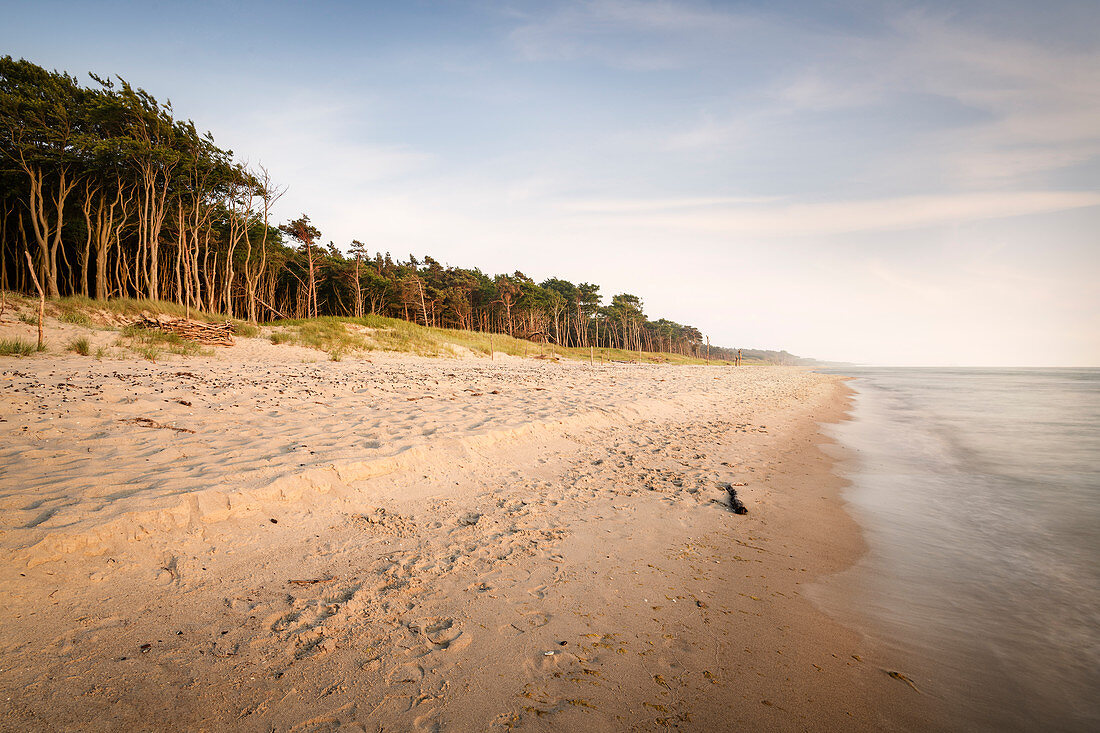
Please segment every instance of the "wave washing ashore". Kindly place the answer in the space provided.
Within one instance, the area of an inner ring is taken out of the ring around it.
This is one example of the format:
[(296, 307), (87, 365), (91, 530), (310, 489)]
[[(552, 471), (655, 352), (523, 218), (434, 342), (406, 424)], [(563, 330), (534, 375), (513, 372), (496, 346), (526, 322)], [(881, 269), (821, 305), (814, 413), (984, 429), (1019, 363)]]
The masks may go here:
[(853, 484), (844, 493), (865, 530), (870, 552), (852, 569), (817, 585), (814, 595), (826, 608), (845, 618), (861, 618), (869, 635), (911, 660), (912, 677), (927, 696), (941, 699), (956, 730), (1100, 731), (1100, 370), (861, 369), (843, 371), (857, 377), (853, 418), (832, 430), (855, 457), (847, 463)]
[[(564, 730), (677, 728), (690, 730), (909, 729), (924, 725), (926, 704), (858, 634), (827, 617), (802, 595), (810, 580), (849, 565), (863, 548), (857, 526), (838, 506), (839, 486), (817, 425), (843, 416), (847, 391), (840, 379), (789, 368), (719, 368), (374, 357), (369, 361), (302, 363), (309, 351), (243, 338), (232, 350), (160, 364), (69, 356), (4, 360), (0, 431), (0, 589), (6, 612), (0, 631), (0, 727), (10, 730), (104, 729), (317, 730)], [(728, 512), (722, 482), (737, 483), (749, 515)]]

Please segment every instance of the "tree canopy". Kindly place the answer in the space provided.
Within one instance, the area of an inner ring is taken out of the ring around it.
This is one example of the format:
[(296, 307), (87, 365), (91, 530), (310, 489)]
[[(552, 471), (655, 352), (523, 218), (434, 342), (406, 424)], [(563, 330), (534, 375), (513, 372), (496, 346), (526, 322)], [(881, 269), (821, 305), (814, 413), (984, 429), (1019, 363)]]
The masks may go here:
[[(598, 285), (550, 277), (539, 283), (521, 272), (492, 275), (474, 269), (446, 266), (427, 255), (401, 260), (355, 239), (344, 254), (333, 242), (321, 246), (321, 232), (305, 215), (276, 227), (270, 220), (272, 207), (283, 192), (262, 167), (254, 169), (234, 160), (232, 152), (218, 147), (210, 133), (200, 134), (192, 121), (176, 119), (172, 107), (122, 79), (91, 76), (87, 85), (70, 75), (7, 56), (0, 59), (0, 288), (28, 292), (31, 286), (24, 250), (31, 254), (38, 277), (52, 298), (76, 294), (102, 300), (123, 297), (158, 299), (259, 322), (285, 317), (387, 315), (431, 326), (496, 332), (569, 346), (608, 346), (629, 349), (699, 354), (704, 340), (700, 330), (665, 319), (649, 320), (641, 298), (631, 293), (614, 294), (604, 306)], [(731, 352), (715, 347), (714, 358), (728, 358)]]

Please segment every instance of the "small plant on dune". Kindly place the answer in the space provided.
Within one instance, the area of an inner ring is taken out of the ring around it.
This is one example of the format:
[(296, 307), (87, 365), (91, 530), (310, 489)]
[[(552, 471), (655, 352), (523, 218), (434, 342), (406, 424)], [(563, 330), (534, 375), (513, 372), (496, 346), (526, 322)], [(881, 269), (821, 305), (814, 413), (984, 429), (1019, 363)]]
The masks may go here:
[(160, 351), (157, 347), (149, 345), (150, 346), (142, 346), (135, 349), (138, 354), (149, 361), (155, 362), (160, 355)]
[(82, 337), (71, 340), (67, 347), (69, 350), (83, 356), (88, 356), (90, 353), (90, 343), (86, 337)]
[(18, 313), (18, 320), (28, 325), (36, 326), (38, 321), (36, 316), (32, 314), (28, 313)]
[(270, 334), (269, 338), (272, 344), (276, 345), (288, 342), (291, 338), (290, 334), (283, 331), (277, 331)]
[(29, 356), (36, 352), (36, 344), (17, 338), (5, 339), (0, 340), (0, 355), (21, 356)]
[(101, 360), (108, 354), (108, 350), (104, 347), (100, 346), (102, 347), (98, 347), (95, 353), (95, 357), (97, 360)]

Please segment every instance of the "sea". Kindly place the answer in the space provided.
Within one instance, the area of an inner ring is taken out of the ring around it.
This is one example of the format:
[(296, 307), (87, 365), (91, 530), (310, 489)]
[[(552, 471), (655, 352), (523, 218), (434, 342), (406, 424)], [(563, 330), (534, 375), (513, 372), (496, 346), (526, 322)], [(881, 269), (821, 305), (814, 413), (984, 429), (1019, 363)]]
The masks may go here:
[(943, 713), (949, 729), (1001, 731), (1100, 731), (1100, 369), (848, 368), (821, 370), (851, 376), (855, 393), (852, 419), (828, 428), (841, 447), (841, 468), (850, 482), (843, 495), (849, 511), (863, 527), (868, 550), (856, 566), (814, 584), (810, 597), (828, 613), (851, 622), (901, 666), (895, 670), (911, 680), (916, 690), (900, 689), (898, 694), (918, 694)]

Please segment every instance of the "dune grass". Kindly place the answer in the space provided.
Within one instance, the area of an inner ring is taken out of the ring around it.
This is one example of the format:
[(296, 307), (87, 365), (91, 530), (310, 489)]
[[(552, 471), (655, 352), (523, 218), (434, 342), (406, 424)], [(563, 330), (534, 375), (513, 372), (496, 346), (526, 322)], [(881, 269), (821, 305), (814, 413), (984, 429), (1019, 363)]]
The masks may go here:
[(88, 326), (92, 325), (92, 320), (86, 312), (75, 310), (61, 312), (58, 316), (59, 321), (72, 324), (84, 326)]
[[(519, 356), (565, 359), (581, 361), (593, 360), (679, 364), (705, 364), (707, 360), (676, 354), (628, 351), (620, 349), (563, 347), (551, 344), (540, 344), (500, 334), (427, 327), (402, 320), (373, 315), (360, 318), (336, 317), (276, 321), (267, 325), (271, 329), (268, 338), (273, 344), (289, 343), (326, 352), (336, 359), (355, 352), (386, 351), (431, 356), (457, 356), (467, 352), (488, 357), (490, 353)], [(714, 365), (731, 363), (713, 360)]]
[(15, 356), (29, 356), (33, 354), (38, 350), (36, 344), (34, 343), (17, 338), (11, 339), (0, 339), (0, 355)]
[[(370, 315), (361, 318), (325, 316), (313, 319), (288, 319), (257, 325), (219, 313), (189, 309), (171, 302), (124, 298), (99, 301), (79, 295), (47, 302), (47, 314), (62, 322), (99, 330), (117, 330), (121, 332), (115, 344), (154, 361), (164, 352), (182, 355), (209, 353), (206, 349), (177, 335), (127, 326), (118, 329), (118, 322), (150, 314), (214, 323), (232, 320), (237, 336), (245, 338), (264, 337), (274, 344), (292, 344), (325, 352), (331, 360), (377, 351), (404, 353), (435, 357), (454, 357), (470, 353), (486, 357), (492, 352), (512, 356), (557, 359), (678, 364), (705, 364), (706, 359), (663, 352), (639, 352), (620, 349), (566, 347), (528, 341), (501, 334), (427, 327), (399, 319)], [(31, 300), (11, 292), (10, 299), (16, 303), (30, 304)], [(32, 325), (37, 323), (36, 316), (20, 313), (19, 319)], [(712, 364), (732, 364), (727, 361), (712, 360)], [(106, 353), (101, 347), (97, 352), (97, 358)]]
[(72, 339), (67, 346), (67, 349), (80, 355), (85, 356), (90, 354), (91, 349), (89, 340), (85, 336)]
[(189, 356), (211, 353), (197, 343), (182, 338), (178, 334), (143, 328), (137, 325), (130, 325), (123, 328), (115, 345), (127, 348), (150, 361), (156, 361), (163, 351), (178, 355)]
[(47, 302), (47, 307), (59, 320), (87, 325), (95, 321), (97, 313), (107, 313), (116, 315), (137, 317), (145, 313), (163, 314), (176, 318), (183, 318), (189, 315), (192, 320), (207, 322), (222, 322), (230, 320), (226, 314), (205, 312), (194, 308), (188, 310), (185, 306), (167, 301), (126, 298), (118, 298), (105, 301), (100, 301), (82, 296), (70, 296)]

